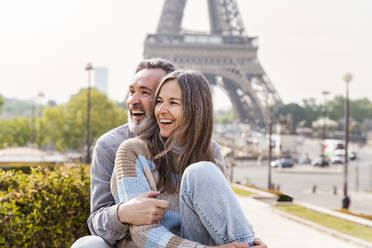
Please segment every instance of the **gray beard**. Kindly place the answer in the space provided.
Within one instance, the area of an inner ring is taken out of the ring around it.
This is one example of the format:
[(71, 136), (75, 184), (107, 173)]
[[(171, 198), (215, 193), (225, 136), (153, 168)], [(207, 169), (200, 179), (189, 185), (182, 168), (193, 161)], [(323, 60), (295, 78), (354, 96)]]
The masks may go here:
[(140, 122), (137, 121), (133, 119), (130, 113), (130, 111), (128, 111), (128, 118), (129, 130), (137, 135), (139, 135), (150, 127), (151, 123), (150, 116), (149, 118), (147, 114), (145, 114), (145, 118)]

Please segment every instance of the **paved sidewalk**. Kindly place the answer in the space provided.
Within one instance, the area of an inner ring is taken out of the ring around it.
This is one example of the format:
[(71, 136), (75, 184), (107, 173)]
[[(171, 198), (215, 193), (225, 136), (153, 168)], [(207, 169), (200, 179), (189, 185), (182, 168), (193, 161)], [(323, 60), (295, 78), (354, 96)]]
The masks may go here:
[(300, 223), (291, 220), (280, 215), (268, 205), (264, 203), (248, 197), (239, 196), (239, 200), (242, 207), (246, 214), (247, 218), (252, 225), (257, 236), (261, 238), (267, 244), (269, 248), (348, 248), (357, 248), (364, 247), (337, 238)]

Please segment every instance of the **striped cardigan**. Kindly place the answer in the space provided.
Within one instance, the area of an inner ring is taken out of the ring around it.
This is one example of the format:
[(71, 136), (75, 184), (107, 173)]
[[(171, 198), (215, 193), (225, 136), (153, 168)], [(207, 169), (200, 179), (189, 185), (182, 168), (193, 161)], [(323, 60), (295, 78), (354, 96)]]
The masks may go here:
[[(157, 191), (158, 172), (155, 169), (155, 164), (151, 160), (151, 155), (146, 145), (146, 142), (137, 137), (123, 142), (118, 149), (116, 157), (114, 170), (111, 182), (111, 190), (116, 202), (125, 202), (141, 194), (152, 190)], [(130, 239), (119, 241), (119, 247), (165, 247), (169, 248), (184, 247), (194, 247), (203, 246), (199, 243), (184, 239), (178, 236), (180, 232), (180, 226), (181, 218), (179, 210), (179, 193), (162, 193), (156, 198), (168, 201), (169, 207), (164, 215), (164, 218), (157, 224), (137, 226), (133, 225), (130, 226)], [(221, 162), (219, 165), (226, 176), (226, 170)]]

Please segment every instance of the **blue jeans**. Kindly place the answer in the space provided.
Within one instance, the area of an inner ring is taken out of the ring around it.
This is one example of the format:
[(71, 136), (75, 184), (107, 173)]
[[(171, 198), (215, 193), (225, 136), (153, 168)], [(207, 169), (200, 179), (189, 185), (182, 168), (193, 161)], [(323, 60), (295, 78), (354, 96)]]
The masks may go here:
[(235, 241), (247, 243), (253, 247), (255, 236), (252, 227), (247, 221), (239, 204), (238, 200), (229, 183), (219, 168), (214, 163), (202, 161), (191, 165), (184, 171), (181, 182), (180, 197), (181, 227), (181, 237), (190, 240), (199, 242), (205, 245), (221, 245)]

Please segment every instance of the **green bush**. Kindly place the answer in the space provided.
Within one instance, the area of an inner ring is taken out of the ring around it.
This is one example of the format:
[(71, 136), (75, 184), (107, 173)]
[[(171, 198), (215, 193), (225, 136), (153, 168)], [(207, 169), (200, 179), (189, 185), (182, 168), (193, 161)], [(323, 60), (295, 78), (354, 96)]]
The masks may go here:
[(20, 171), (26, 174), (30, 174), (31, 172), (31, 167), (27, 165), (23, 166), (20, 166), (16, 168), (12, 167), (8, 166), (10, 167), (0, 167), (0, 169), (4, 170), (2, 171), (8, 171), (17, 169), (15, 170)]
[(0, 247), (69, 247), (76, 239), (89, 233), (86, 222), (89, 215), (89, 178), (86, 173), (86, 168), (81, 167), (68, 170), (63, 169), (63, 173), (60, 168), (52, 171), (46, 168), (33, 168), (30, 175), (25, 174), (20, 171), (0, 171)]

